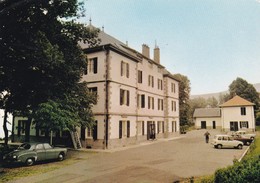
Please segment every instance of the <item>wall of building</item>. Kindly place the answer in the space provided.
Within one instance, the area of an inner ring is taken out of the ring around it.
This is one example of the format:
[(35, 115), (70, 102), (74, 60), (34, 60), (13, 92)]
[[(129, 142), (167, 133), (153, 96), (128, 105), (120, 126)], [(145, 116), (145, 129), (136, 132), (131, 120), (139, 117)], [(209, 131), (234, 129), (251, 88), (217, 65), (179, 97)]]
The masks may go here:
[(199, 118), (195, 118), (195, 128), (197, 129), (201, 129), (201, 121), (206, 121), (206, 128), (209, 129), (213, 129), (213, 121), (215, 121), (216, 129), (222, 129), (221, 117), (197, 117)]
[(241, 115), (241, 107), (224, 107), (220, 110), (222, 110), (222, 120), (223, 130), (228, 131), (230, 130), (230, 122), (238, 122), (238, 128), (240, 129), (239, 121), (248, 121), (248, 129), (246, 130), (254, 131), (255, 129), (255, 122), (254, 111), (253, 106), (246, 106), (246, 115)]

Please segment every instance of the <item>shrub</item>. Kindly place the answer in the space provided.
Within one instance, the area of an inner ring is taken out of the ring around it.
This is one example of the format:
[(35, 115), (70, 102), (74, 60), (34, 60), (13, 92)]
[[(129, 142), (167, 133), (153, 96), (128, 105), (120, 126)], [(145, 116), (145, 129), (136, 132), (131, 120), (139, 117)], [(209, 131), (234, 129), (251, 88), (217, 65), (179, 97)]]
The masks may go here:
[(260, 158), (259, 156), (255, 156), (247, 159), (239, 163), (236, 163), (232, 166), (226, 167), (228, 168), (218, 169), (215, 173), (215, 178), (214, 182), (216, 183), (220, 183), (224, 182), (226, 183), (230, 183), (237, 182), (235, 183), (254, 182), (260, 182)]

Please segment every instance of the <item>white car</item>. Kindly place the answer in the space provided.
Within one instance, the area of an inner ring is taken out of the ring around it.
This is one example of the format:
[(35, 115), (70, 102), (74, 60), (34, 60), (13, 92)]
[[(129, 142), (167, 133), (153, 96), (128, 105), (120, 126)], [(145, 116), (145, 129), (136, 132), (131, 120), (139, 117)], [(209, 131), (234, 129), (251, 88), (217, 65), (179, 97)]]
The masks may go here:
[(234, 132), (234, 135), (240, 135), (246, 138), (253, 139), (255, 138), (256, 134), (250, 133), (252, 134), (250, 134), (245, 131), (242, 130)]
[(220, 148), (218, 149), (225, 148), (235, 148), (242, 149), (243, 147), (243, 142), (236, 140), (234, 140), (232, 136), (228, 135), (215, 135), (213, 141), (210, 143), (216, 148)]

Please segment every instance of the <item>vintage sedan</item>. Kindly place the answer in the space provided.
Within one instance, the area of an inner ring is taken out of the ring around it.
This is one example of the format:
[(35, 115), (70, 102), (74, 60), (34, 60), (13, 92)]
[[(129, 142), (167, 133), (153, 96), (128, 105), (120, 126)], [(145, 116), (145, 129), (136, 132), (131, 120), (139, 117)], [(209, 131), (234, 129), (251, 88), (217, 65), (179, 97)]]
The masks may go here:
[(67, 153), (67, 149), (65, 148), (54, 147), (52, 146), (48, 143), (24, 143), (15, 150), (16, 151), (11, 152), (3, 157), (4, 162), (7, 163), (24, 163), (28, 166), (30, 166), (39, 161), (49, 160), (56, 159), (60, 161), (64, 160), (65, 157)]
[(254, 139), (256, 135), (257, 134), (251, 133), (247, 133), (249, 132), (241, 130), (239, 131), (234, 132), (233, 136), (234, 135), (241, 135), (246, 138)]
[(234, 140), (232, 136), (228, 135), (215, 135), (213, 141), (210, 143), (216, 148), (220, 148), (218, 149), (225, 148), (235, 148), (242, 149), (243, 147), (243, 143), (240, 141)]
[(253, 139), (251, 138), (245, 137), (241, 135), (235, 135), (233, 136), (234, 140), (237, 140), (243, 142), (244, 145), (250, 145), (252, 143)]

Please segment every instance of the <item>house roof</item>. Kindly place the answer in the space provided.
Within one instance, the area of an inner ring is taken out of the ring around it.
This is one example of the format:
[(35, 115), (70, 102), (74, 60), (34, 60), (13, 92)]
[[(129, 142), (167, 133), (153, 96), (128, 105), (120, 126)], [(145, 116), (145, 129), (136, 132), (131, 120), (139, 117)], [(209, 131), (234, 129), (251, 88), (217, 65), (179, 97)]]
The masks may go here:
[(256, 104), (252, 103), (245, 99), (237, 95), (236, 96), (224, 103), (219, 106), (222, 107), (227, 107), (242, 106), (252, 106)]
[(199, 108), (195, 109), (193, 116), (194, 117), (220, 117), (221, 115), (221, 109), (219, 108)]

